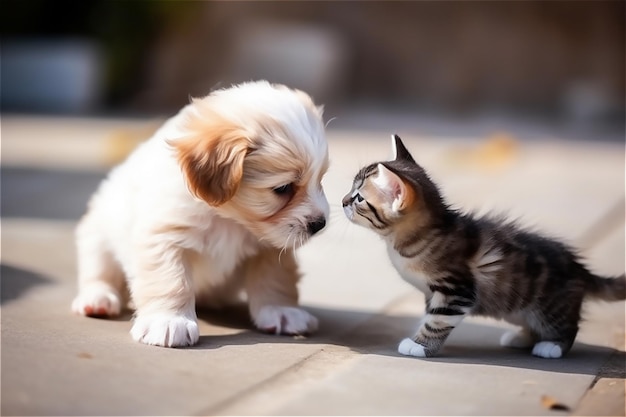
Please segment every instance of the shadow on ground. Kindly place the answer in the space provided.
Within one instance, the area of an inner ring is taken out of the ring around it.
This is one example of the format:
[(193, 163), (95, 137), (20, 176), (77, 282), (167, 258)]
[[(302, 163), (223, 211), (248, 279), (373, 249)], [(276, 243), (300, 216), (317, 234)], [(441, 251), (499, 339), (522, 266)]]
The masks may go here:
[[(364, 355), (382, 355), (409, 360), (522, 368), (571, 374), (596, 375), (599, 370), (599, 364), (612, 357), (611, 363), (603, 368), (605, 374), (620, 378), (625, 378), (626, 353), (613, 349), (581, 343), (576, 343), (565, 359), (551, 360), (533, 357), (528, 350), (505, 349), (499, 346), (499, 338), (504, 330), (499, 327), (469, 322), (464, 322), (454, 331), (437, 357), (424, 359), (400, 356), (396, 350), (398, 342), (403, 338), (411, 335), (419, 320), (417, 316), (378, 314), (372, 311), (360, 311), (311, 306), (304, 307), (320, 319), (320, 331), (311, 337), (276, 336), (258, 332), (252, 325), (245, 304), (217, 310), (199, 309), (198, 314), (201, 336), (198, 344), (188, 349), (173, 349), (180, 352), (186, 350), (207, 351), (233, 346), (247, 346), (269, 344), (306, 344), (344, 347)], [(38, 300), (46, 298), (45, 294), (53, 289), (57, 293), (61, 291), (64, 305), (52, 300), (45, 306), (47, 316), (56, 316), (58, 320), (67, 320), (66, 325), (59, 325), (55, 338), (64, 339), (63, 331), (74, 335), (79, 320), (81, 337), (86, 341), (95, 338), (112, 338), (123, 340), (124, 335), (116, 333), (129, 331), (132, 312), (128, 310), (114, 320), (83, 318), (70, 319), (69, 307), (74, 289), (70, 286), (29, 271), (8, 265), (1, 265), (1, 272), (3, 316), (18, 320), (22, 309), (33, 311), (29, 294), (36, 289), (39, 293)], [(11, 310), (4, 310), (5, 304), (10, 301)], [(125, 343), (134, 344), (129, 335)], [(3, 327), (3, 331), (12, 331)]]
[(51, 280), (37, 273), (13, 266), (6, 264), (0, 264), (0, 304), (4, 305), (7, 302), (18, 299), (35, 286), (48, 285), (52, 283)]
[[(218, 311), (202, 310), (198, 312), (198, 319), (215, 326), (243, 330), (239, 333), (226, 335), (202, 335), (198, 344), (190, 349), (217, 349), (230, 345), (253, 345), (267, 343), (291, 343), (326, 344), (348, 348), (358, 353), (398, 357), (402, 357), (396, 350), (398, 342), (403, 338), (410, 336), (420, 317), (402, 316), (392, 316), (363, 311), (352, 311), (315, 307), (304, 307), (320, 319), (320, 331), (311, 337), (276, 336), (261, 333), (253, 328), (245, 306), (238, 306)], [(409, 360), (421, 360), (436, 362), (514, 367), (564, 373), (596, 375), (598, 371), (596, 360), (600, 355), (611, 359), (609, 368), (604, 372), (618, 378), (626, 378), (626, 353), (615, 349), (576, 342), (570, 352), (563, 358), (555, 360), (545, 359), (532, 356), (529, 349), (512, 349), (499, 347), (499, 339), (504, 330), (498, 327), (465, 322), (453, 332), (438, 356), (426, 359), (405, 357)], [(355, 328), (353, 323), (360, 323)]]

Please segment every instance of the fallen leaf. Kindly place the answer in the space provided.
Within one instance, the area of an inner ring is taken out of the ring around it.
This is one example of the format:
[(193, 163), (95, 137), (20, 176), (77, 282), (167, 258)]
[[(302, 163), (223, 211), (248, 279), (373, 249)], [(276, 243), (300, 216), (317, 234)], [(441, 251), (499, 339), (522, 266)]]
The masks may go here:
[(141, 128), (116, 130), (110, 134), (105, 143), (105, 157), (107, 162), (112, 165), (116, 164), (122, 161), (140, 144), (152, 136), (156, 130), (155, 126), (146, 126)]
[(466, 168), (475, 168), (489, 171), (500, 170), (509, 166), (519, 157), (520, 151), (520, 146), (518, 140), (513, 136), (505, 132), (497, 132), (489, 136), (479, 143), (472, 146), (459, 146), (450, 150), (447, 154), (447, 159), (449, 163)]
[(569, 411), (570, 409), (568, 406), (563, 404), (559, 402), (554, 398), (552, 397), (547, 395), (543, 395), (541, 398), (541, 403), (543, 407), (550, 410)]
[(79, 358), (88, 359), (92, 359), (93, 357), (94, 356), (86, 352), (81, 352), (77, 355)]

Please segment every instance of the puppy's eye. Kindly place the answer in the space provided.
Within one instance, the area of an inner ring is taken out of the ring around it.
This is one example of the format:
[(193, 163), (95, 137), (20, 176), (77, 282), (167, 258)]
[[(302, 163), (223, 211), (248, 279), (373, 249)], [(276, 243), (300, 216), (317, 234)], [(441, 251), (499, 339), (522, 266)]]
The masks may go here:
[(274, 188), (273, 191), (275, 194), (283, 196), (289, 196), (293, 194), (294, 192), (294, 187), (293, 183), (290, 183)]

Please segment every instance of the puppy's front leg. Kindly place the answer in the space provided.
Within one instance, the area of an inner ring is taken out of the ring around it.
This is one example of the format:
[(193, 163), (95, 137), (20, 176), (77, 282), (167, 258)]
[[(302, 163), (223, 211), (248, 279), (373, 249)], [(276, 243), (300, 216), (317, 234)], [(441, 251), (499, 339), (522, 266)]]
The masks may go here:
[(135, 275), (131, 282), (132, 297), (137, 309), (134, 324), (131, 330), (131, 334), (134, 340), (147, 344), (170, 347), (189, 346), (195, 344), (199, 338), (194, 293), (192, 286), (191, 271), (184, 258), (184, 250), (167, 243), (151, 244), (138, 247), (138, 262)]
[(298, 307), (298, 293), (297, 284), (299, 277), (297, 266), (293, 253), (286, 251), (281, 254), (279, 250), (267, 248), (262, 250), (258, 255), (247, 261), (245, 276), (250, 312), (256, 327), (263, 331), (278, 334), (310, 334), (318, 329), (318, 320), (306, 311)]

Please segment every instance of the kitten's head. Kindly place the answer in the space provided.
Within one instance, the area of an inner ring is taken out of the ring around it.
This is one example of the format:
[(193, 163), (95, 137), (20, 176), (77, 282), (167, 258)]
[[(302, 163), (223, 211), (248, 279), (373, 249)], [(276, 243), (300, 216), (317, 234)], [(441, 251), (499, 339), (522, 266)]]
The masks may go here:
[(445, 212), (445, 206), (435, 185), (421, 166), (417, 164), (398, 135), (392, 135), (392, 147), (394, 159), (390, 161), (373, 163), (363, 168), (356, 174), (351, 191), (342, 198), (343, 209), (348, 219), (354, 223), (367, 227), (382, 235), (388, 235), (407, 221), (411, 221), (411, 225), (415, 226), (428, 224)]

